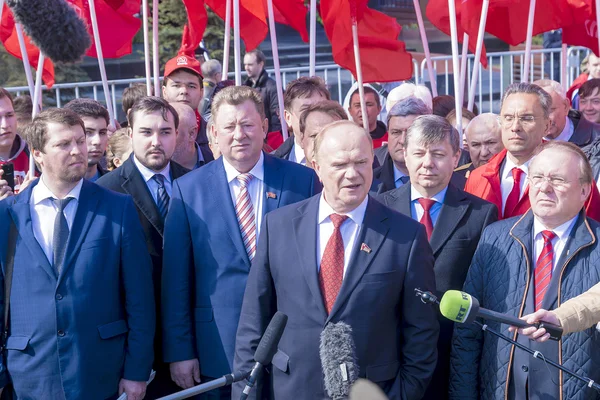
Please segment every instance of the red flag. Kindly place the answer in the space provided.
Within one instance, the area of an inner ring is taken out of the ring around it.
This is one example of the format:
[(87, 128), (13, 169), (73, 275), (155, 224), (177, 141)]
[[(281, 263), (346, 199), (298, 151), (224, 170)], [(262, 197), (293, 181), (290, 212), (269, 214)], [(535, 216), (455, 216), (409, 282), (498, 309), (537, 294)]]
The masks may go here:
[[(308, 31), (306, 25), (306, 19), (308, 12), (308, 10), (303, 0), (273, 0), (273, 7), (275, 22), (290, 26), (300, 34), (302, 41), (307, 42), (309, 41)], [(267, 0), (264, 0), (264, 9), (268, 11), (267, 4)]]
[(321, 0), (320, 10), (326, 33), (332, 45), (333, 57), (336, 63), (352, 72), (355, 77), (357, 76), (354, 56), (352, 33), (352, 16), (355, 15), (358, 25), (358, 32), (363, 79), (364, 83), (375, 82), (385, 82), (405, 80), (412, 78), (413, 68), (411, 55), (405, 51), (405, 44), (397, 39), (402, 29), (395, 19), (367, 7), (367, 0)]
[(207, 14), (203, 0), (183, 0), (187, 13), (187, 23), (184, 29), (182, 37), (182, 43), (180, 52), (193, 56), (196, 49), (202, 40), (207, 24)]
[[(102, 51), (104, 58), (118, 58), (132, 53), (132, 42), (135, 35), (140, 29), (142, 22), (139, 18), (136, 18), (132, 15), (140, 13), (140, 3), (133, 0), (95, 0), (95, 6)], [(89, 7), (89, 2), (86, 0), (67, 0), (77, 11), (80, 16), (87, 22), (89, 34), (93, 39), (93, 32)], [(88, 50), (86, 55), (92, 57), (97, 57), (96, 47), (93, 40), (92, 45)]]
[[(268, 31), (266, 12), (263, 0), (240, 0), (240, 37), (244, 41), (247, 52), (254, 49), (265, 39)], [(206, 0), (206, 4), (221, 18), (225, 21), (226, 15), (226, 4), (224, 0)], [(233, 26), (233, 5), (232, 3), (231, 25)]]
[(569, 26), (563, 27), (562, 36), (563, 43), (576, 46), (583, 46), (589, 48), (598, 56), (600, 53), (598, 46), (598, 29), (596, 15), (595, 0), (567, 0), (571, 8), (574, 18), (574, 23)]
[[(461, 44), (465, 32), (469, 35), (468, 49), (474, 54), (476, 50), (480, 17), (482, 8), (482, 0), (455, 0), (455, 5), (457, 17), (457, 32), (459, 41)], [(448, 4), (448, 0), (430, 0), (426, 9), (426, 14), (429, 20), (441, 31), (450, 36), (450, 22)], [(487, 61), (485, 45), (483, 45), (480, 61), (483, 67), (487, 69)]]
[[(12, 13), (8, 6), (4, 5), (0, 27), (0, 40), (4, 45), (8, 53), (22, 60), (22, 58), (15, 26), (15, 21)], [(42, 78), (47, 87), (50, 89), (55, 82), (54, 75), (54, 66), (51, 60), (47, 58), (45, 58), (43, 67)], [(38, 65), (39, 49), (32, 43), (28, 37), (24, 33), (24, 37), (29, 61), (31, 66), (36, 69)]]

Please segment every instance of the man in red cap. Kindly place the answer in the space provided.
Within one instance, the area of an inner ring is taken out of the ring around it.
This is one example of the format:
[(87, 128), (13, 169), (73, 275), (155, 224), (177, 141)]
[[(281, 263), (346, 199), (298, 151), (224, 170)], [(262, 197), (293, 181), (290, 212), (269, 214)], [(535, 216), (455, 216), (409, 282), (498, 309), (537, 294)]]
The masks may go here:
[(205, 163), (213, 160), (212, 154), (208, 146), (208, 139), (206, 133), (206, 123), (199, 113), (198, 108), (203, 96), (202, 76), (200, 63), (194, 56), (183, 53), (179, 53), (177, 56), (169, 60), (165, 65), (162, 92), (164, 99), (171, 103), (182, 103), (191, 107), (195, 113), (199, 128), (198, 136), (196, 140), (200, 147)]

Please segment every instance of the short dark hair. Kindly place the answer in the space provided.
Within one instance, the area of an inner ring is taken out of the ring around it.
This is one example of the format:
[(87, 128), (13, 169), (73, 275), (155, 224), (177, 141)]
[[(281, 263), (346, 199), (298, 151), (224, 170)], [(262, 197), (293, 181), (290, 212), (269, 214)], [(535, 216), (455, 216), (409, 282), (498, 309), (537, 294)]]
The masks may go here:
[(261, 50), (257, 49), (253, 49), (255, 50), (248, 51), (247, 50), (246, 55), (251, 54), (255, 55), (257, 64), (258, 63), (264, 63), (266, 62), (266, 58), (264, 54)]
[(85, 127), (83, 122), (79, 115), (73, 111), (67, 108), (50, 108), (43, 111), (35, 117), (31, 123), (26, 127), (25, 134), (30, 150), (38, 150), (44, 153), (44, 148), (48, 140), (48, 123), (55, 123), (65, 125), (71, 127), (76, 126), (80, 126), (85, 133)]
[(21, 115), (26, 115), (30, 120), (33, 110), (33, 103), (30, 95), (20, 95), (13, 99), (13, 107), (16, 114)]
[(339, 120), (348, 120), (348, 116), (344, 109), (338, 102), (329, 100), (325, 100), (309, 105), (301, 114), (299, 121), (299, 126), (300, 132), (303, 136), (306, 128), (306, 120), (310, 114), (316, 112), (320, 112), (328, 115)]
[[(472, 112), (467, 109), (468, 108), (463, 108), (462, 111), (462, 118), (465, 118), (470, 121), (474, 119), (477, 116)], [(452, 119), (456, 120), (456, 109), (453, 109), (447, 114), (446, 119), (447, 121), (452, 124)], [(464, 125), (462, 129), (466, 128)]]
[(110, 123), (110, 119), (109, 115), (108, 110), (99, 103), (99, 102), (92, 99), (84, 98), (79, 98), (71, 100), (63, 107), (74, 112), (82, 118), (84, 117), (97, 118), (103, 118), (108, 126)]
[[(432, 114), (446, 118), (451, 111), (455, 109), (455, 100), (454, 96), (448, 95), (440, 95), (433, 98), (432, 103)], [(477, 115), (479, 114), (477, 106), (474, 103), (473, 108), (473, 114)], [(463, 103), (463, 108), (467, 108), (467, 103), (465, 100)]]
[(460, 141), (458, 132), (446, 119), (436, 115), (424, 115), (417, 117), (408, 129), (405, 137), (404, 146), (405, 150), (407, 148), (410, 140), (415, 140), (424, 145), (429, 145), (441, 142), (447, 140), (451, 147), (453, 152), (456, 153), (460, 150), (459, 140)]
[[(381, 107), (380, 99), (379, 97), (379, 93), (374, 89), (370, 86), (363, 86), (365, 97), (367, 93), (370, 93), (374, 95), (378, 107)], [(350, 103), (352, 103), (352, 99), (355, 95), (359, 94), (359, 88), (357, 87), (350, 97)]]
[[(147, 87), (145, 83), (136, 83), (131, 86), (124, 89), (122, 96), (122, 109), (126, 115), (132, 107), (135, 102), (139, 99), (147, 96)], [(151, 95), (154, 91), (152, 85), (151, 87)]]
[(14, 107), (14, 104), (12, 96), (5, 88), (1, 87), (0, 88), (0, 99), (7, 98), (10, 100), (12, 106)]
[(600, 92), (600, 79), (598, 79), (594, 78), (589, 80), (582, 84), (580, 88), (579, 89), (579, 94), (580, 98), (585, 98), (592, 95), (595, 89), (598, 89)]
[(284, 95), (284, 109), (291, 113), (292, 101), (299, 98), (305, 98), (310, 97), (315, 94), (320, 94), (328, 100), (332, 99), (330, 93), (323, 79), (319, 77), (309, 77), (303, 76), (288, 83)]
[(159, 97), (151, 96), (147, 96), (138, 99), (131, 108), (127, 116), (128, 121), (128, 125), (132, 130), (134, 126), (135, 116), (138, 112), (149, 113), (160, 112), (164, 121), (168, 121), (168, 113), (171, 113), (174, 121), (175, 129), (178, 129), (179, 123), (179, 118), (175, 109), (165, 100)]

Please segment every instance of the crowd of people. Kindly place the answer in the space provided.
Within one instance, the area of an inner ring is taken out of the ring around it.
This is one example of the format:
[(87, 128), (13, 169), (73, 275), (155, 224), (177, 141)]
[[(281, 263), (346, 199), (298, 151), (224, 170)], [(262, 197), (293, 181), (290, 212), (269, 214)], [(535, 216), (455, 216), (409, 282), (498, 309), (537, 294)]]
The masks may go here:
[[(19, 115), (31, 111), (32, 104), (0, 88), (0, 166), (12, 165), (0, 171), (0, 262), (2, 266), (0, 387), (4, 396), (26, 399), (115, 399), (124, 392), (130, 400), (155, 399), (254, 366), (254, 352), (274, 313), (285, 312), (288, 322), (271, 364), (250, 394), (251, 399), (327, 399), (320, 355), (320, 335), (327, 324), (343, 322), (351, 326), (357, 374), (377, 384), (390, 399), (596, 399), (586, 385), (473, 325), (454, 323), (415, 296), (415, 288), (441, 296), (448, 290), (463, 290), (479, 300), (481, 307), (534, 322), (542, 320), (564, 326), (565, 334), (560, 341), (549, 341), (544, 329), (519, 329), (489, 320), (487, 326), (598, 382), (600, 378), (600, 335), (595, 325), (600, 318), (588, 305), (598, 306), (600, 275), (600, 195), (596, 184), (600, 174), (600, 84), (590, 56), (590, 77), (568, 93), (554, 80), (510, 84), (503, 94), (499, 114), (463, 111), (463, 132), (457, 132), (453, 97), (432, 97), (427, 87), (406, 82), (391, 91), (384, 101), (370, 85), (364, 88), (367, 115), (362, 114), (358, 89), (352, 92), (347, 110), (332, 99), (323, 79), (303, 76), (287, 84), (281, 117), (273, 80), (266, 74), (264, 54), (254, 50), (243, 57), (248, 79), (242, 87), (221, 79), (219, 63), (180, 55), (166, 62), (161, 96), (147, 96), (146, 85), (134, 85), (123, 93), (123, 110), (128, 118), (116, 127), (100, 102), (76, 98), (61, 108), (44, 108), (32, 121)], [(198, 396), (203, 399), (238, 399), (245, 385), (241, 382)], [(280, 124), (286, 124), (291, 136), (283, 141)]]

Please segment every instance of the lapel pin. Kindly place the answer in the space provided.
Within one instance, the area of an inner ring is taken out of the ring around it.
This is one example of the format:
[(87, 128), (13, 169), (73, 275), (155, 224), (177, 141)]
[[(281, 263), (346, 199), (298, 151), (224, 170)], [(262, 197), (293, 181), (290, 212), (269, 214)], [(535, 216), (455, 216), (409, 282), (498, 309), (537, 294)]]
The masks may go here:
[(267, 198), (274, 199), (278, 198), (277, 197), (276, 193), (271, 192), (267, 192), (266, 194)]
[(360, 251), (362, 251), (368, 254), (370, 254), (372, 250), (371, 249), (367, 244), (363, 243), (362, 242), (360, 249)]

